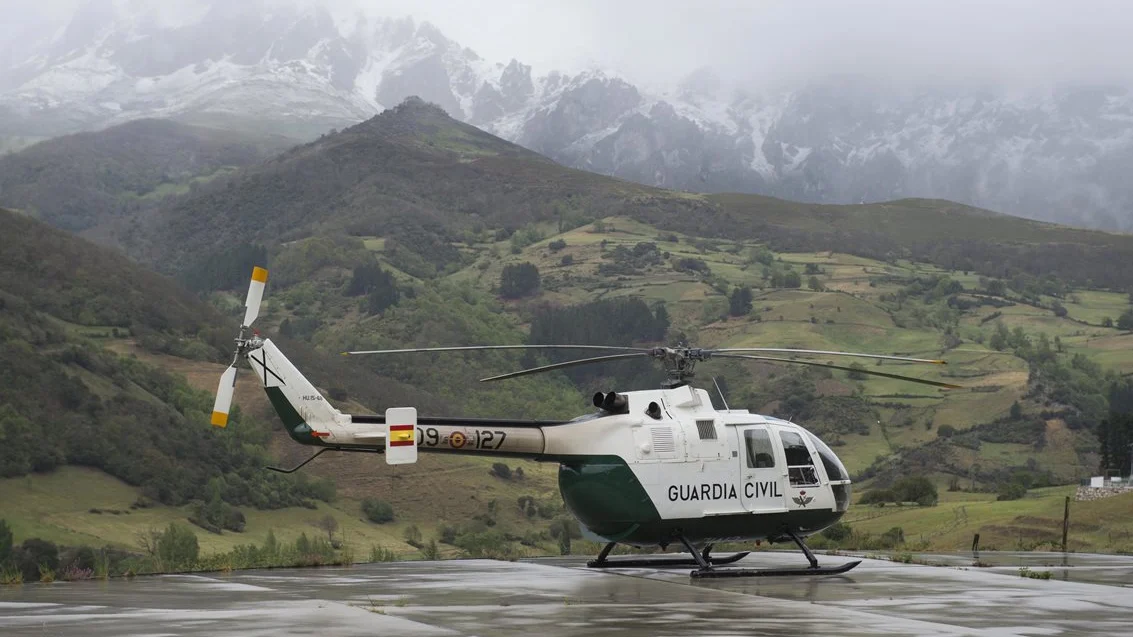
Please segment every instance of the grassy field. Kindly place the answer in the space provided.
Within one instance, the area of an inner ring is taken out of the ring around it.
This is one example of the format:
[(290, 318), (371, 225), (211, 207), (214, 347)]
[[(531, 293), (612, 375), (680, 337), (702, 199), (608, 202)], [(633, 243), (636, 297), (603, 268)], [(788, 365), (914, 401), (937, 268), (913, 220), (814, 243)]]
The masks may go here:
[[(957, 551), (970, 549), (974, 533), (980, 533), (980, 548), (987, 550), (1055, 550), (1061, 543), (1063, 511), (1066, 496), (1073, 496), (1075, 486), (1031, 490), (1023, 499), (997, 502), (993, 494), (943, 492), (940, 503), (934, 507), (880, 507), (855, 505), (843, 520), (857, 531), (879, 535), (893, 527), (902, 527), (907, 542), (925, 546), (926, 550)], [(1133, 517), (1133, 493), (1089, 502), (1071, 501), (1070, 526), (1068, 549), (1075, 551), (1133, 551), (1133, 534), (1126, 523)]]
[[(426, 541), (437, 538), (442, 524), (459, 525), (477, 514), (484, 514), (494, 499), (496, 527), (518, 535), (545, 530), (548, 522), (537, 517), (529, 521), (514, 504), (519, 494), (537, 494), (540, 498), (557, 497), (537, 468), (524, 466), (530, 478), (522, 484), (507, 482), (489, 476), (485, 462), (472, 460), (459, 466), (439, 468), (428, 462), (411, 473), (370, 466), (370, 475), (383, 475), (368, 483), (360, 479), (341, 478), (352, 483), (351, 494), (374, 494), (393, 503), (397, 516), (394, 522), (379, 525), (366, 521), (360, 510), (360, 497), (343, 496), (330, 505), (319, 503), (317, 509), (295, 508), (268, 511), (242, 507), (247, 523), (244, 532), (213, 534), (191, 525), (205, 554), (227, 551), (240, 544), (261, 544), (271, 530), (281, 542), (291, 542), (303, 532), (309, 536), (326, 533), (314, 524), (328, 515), (336, 518), (340, 529), (334, 534), (362, 560), (375, 544), (394, 551), (401, 559), (413, 559), (421, 554), (404, 540), (406, 528), (414, 524)], [(11, 525), (16, 543), (33, 536), (65, 545), (111, 546), (136, 551), (140, 549), (140, 535), (150, 529), (163, 529), (172, 522), (186, 524), (192, 507), (156, 506), (132, 509), (142, 492), (97, 470), (66, 466), (52, 473), (0, 480), (5, 497), (0, 504), (0, 517)], [(554, 544), (548, 537), (542, 546), (527, 549), (530, 554), (552, 553)], [(434, 497), (434, 490), (453, 491), (452, 484), (460, 484), (459, 491), (448, 498)], [(401, 494), (376, 490), (383, 483), (398, 484)], [(441, 544), (441, 555), (459, 556), (459, 549)], [(341, 473), (343, 468), (327, 463), (323, 470)], [(471, 500), (470, 507), (460, 500)]]

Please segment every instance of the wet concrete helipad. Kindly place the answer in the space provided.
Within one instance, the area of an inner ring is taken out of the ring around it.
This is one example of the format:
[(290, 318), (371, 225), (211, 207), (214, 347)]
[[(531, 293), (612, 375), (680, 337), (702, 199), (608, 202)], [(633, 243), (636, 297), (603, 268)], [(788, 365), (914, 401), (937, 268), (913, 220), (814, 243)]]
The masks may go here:
[[(686, 570), (633, 569), (618, 573), (589, 571), (579, 557), (513, 563), (478, 560), (376, 564), (339, 568), (251, 571), (220, 575), (155, 576), (123, 580), (28, 585), (0, 588), (0, 635), (130, 635), (541, 635), (624, 635), (1107, 635), (1128, 633), (1133, 623), (1133, 557), (1072, 555), (1064, 563), (1061, 554), (984, 554), (980, 561), (999, 566), (972, 568), (972, 557), (930, 556), (957, 566), (928, 566), (869, 559), (846, 576), (818, 578), (769, 578), (690, 581)], [(796, 566), (800, 555), (762, 551), (740, 563), (747, 566)], [(1050, 581), (1020, 577), (1019, 566), (1053, 573)], [(845, 558), (821, 556), (830, 564)]]

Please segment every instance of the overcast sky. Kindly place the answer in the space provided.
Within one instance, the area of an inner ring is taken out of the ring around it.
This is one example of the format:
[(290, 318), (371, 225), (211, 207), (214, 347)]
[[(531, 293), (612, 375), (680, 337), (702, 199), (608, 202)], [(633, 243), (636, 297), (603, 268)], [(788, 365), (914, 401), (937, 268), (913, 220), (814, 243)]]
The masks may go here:
[[(449, 37), (497, 62), (516, 57), (540, 71), (598, 66), (620, 72), (634, 81), (664, 85), (701, 66), (713, 66), (725, 77), (747, 84), (831, 73), (859, 72), (883, 78), (935, 81), (973, 79), (1023, 84), (1076, 81), (1133, 81), (1133, 0), (541, 0), (228, 0), (264, 2), (322, 2), (336, 6), (363, 5), (371, 12), (392, 16), (409, 15), (434, 23)], [(0, 0), (7, 24), (0, 26), (0, 36), (46, 16), (67, 16), (81, 0)], [(157, 5), (201, 0), (94, 0), (104, 2), (148, 2)]]

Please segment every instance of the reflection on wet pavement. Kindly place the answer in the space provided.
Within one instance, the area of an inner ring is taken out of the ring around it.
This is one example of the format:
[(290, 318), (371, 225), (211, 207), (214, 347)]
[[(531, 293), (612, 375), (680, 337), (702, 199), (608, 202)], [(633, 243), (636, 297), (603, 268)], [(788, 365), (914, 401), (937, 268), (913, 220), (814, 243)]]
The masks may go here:
[[(1133, 624), (1133, 557), (1070, 555), (1064, 565), (1062, 554), (983, 554), (980, 561), (993, 566), (974, 569), (971, 556), (917, 556), (946, 566), (930, 566), (869, 559), (847, 575), (835, 577), (690, 580), (687, 569), (625, 569), (618, 573), (590, 571), (582, 558), (554, 558), (512, 563), (481, 560), (371, 564), (345, 568), (267, 570), (226, 574), (161, 576), (99, 582), (39, 584), (0, 588), (0, 634), (9, 635), (383, 635), (695, 635), (1073, 635), (1122, 634)], [(740, 563), (749, 567), (796, 566), (801, 557), (793, 553), (757, 552)], [(1051, 581), (1019, 577), (1019, 567), (1053, 572)], [(824, 557), (830, 564), (846, 558)]]

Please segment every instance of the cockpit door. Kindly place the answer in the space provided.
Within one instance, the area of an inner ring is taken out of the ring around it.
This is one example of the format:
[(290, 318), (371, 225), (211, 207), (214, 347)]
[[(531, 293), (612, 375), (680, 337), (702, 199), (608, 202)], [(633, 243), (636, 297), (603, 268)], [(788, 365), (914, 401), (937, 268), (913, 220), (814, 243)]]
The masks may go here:
[(786, 466), (777, 438), (767, 425), (746, 425), (732, 428), (738, 438), (739, 458), (739, 470), (742, 477), (739, 496), (745, 510), (755, 513), (763, 513), (785, 510), (784, 489), (783, 481), (786, 477)]

